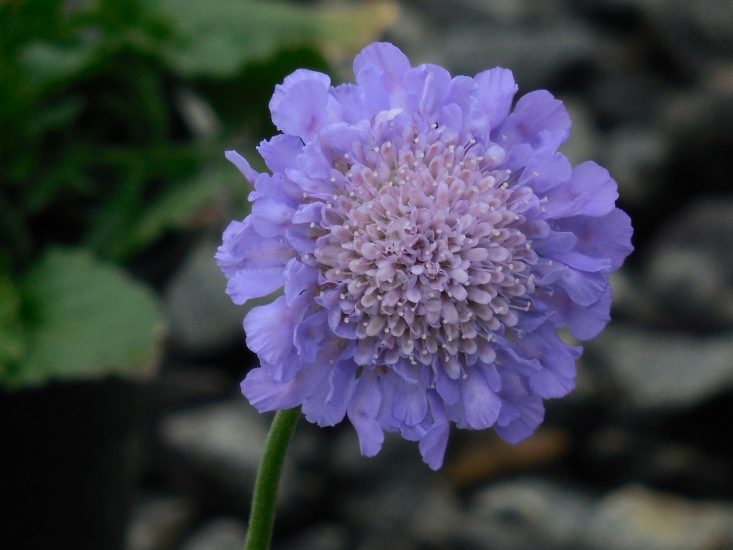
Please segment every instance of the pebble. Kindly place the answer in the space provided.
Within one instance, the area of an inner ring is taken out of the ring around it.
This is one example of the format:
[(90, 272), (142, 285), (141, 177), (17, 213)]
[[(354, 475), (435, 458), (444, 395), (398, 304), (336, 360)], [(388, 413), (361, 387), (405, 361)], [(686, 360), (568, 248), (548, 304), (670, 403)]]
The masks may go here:
[(171, 280), (164, 293), (165, 310), (170, 330), (170, 338), (184, 351), (195, 354), (206, 354), (243, 341), (242, 321), (246, 310), (233, 304), (225, 292), (226, 280), (214, 261), (214, 256), (218, 243), (204, 241), (198, 245)]
[(701, 403), (733, 388), (733, 333), (704, 337), (681, 333), (655, 332), (645, 331), (638, 327), (612, 326), (587, 347), (587, 354), (601, 361), (618, 392), (614, 405), (619, 410), (642, 412), (682, 410)]
[(243, 550), (246, 535), (246, 529), (242, 522), (236, 519), (222, 517), (212, 520), (198, 530), (181, 546), (181, 550)]
[(723, 505), (711, 502), (692, 502), (680, 497), (650, 490), (641, 486), (629, 485), (610, 493), (596, 505), (588, 522), (585, 537), (587, 548), (602, 550), (721, 550), (730, 547), (729, 529), (730, 511)]

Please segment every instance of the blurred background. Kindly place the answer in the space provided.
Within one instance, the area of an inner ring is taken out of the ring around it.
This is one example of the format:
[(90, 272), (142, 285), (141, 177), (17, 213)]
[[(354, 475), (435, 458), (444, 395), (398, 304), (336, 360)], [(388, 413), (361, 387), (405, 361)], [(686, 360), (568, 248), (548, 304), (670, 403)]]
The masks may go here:
[(422, 464), (415, 445), (390, 437), (378, 458), (362, 458), (350, 425), (321, 430), (302, 421), (295, 436), (283, 479), (274, 546), (292, 550), (393, 549), (733, 549), (733, 198), (730, 163), (733, 156), (733, 4), (728, 0), (393, 0), (366, 2), (270, 2), (263, 0), (0, 0), (0, 419), (3, 437), (2, 495), (13, 511), (2, 519), (4, 548), (164, 550), (230, 550), (242, 546), (252, 484), (270, 417), (258, 415), (239, 394), (239, 382), (256, 361), (245, 349), (241, 321), (247, 310), (231, 305), (212, 257), (227, 222), (246, 216), (248, 186), (223, 157), (223, 150), (235, 147), (256, 165), (255, 144), (275, 133), (266, 107), (275, 84), (298, 66), (325, 71), (337, 82), (351, 79), (350, 61), (359, 49), (377, 38), (395, 42), (417, 63), (430, 61), (467, 75), (498, 65), (512, 68), (522, 93), (547, 87), (568, 105), (574, 134), (563, 150), (574, 163), (592, 158), (610, 169), (620, 185), (622, 207), (633, 216), (636, 251), (615, 279), (614, 321), (580, 360), (577, 390), (566, 399), (548, 403), (546, 421), (533, 437), (516, 447), (503, 444), (490, 432), (452, 432), (445, 467), (435, 474)]

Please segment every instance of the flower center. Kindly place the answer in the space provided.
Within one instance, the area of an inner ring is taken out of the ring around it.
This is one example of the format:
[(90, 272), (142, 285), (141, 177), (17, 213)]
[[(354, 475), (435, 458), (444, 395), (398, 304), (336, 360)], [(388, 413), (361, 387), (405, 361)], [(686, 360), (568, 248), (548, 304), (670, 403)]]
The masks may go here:
[(480, 360), (489, 365), (496, 359), (491, 340), (518, 324), (518, 312), (530, 309), (534, 285), (530, 267), (538, 260), (522, 227), (527, 221), (523, 213), (537, 201), (530, 188), (510, 185), (510, 171), (494, 168), (503, 159), (504, 151), (496, 145), (485, 146), (470, 138), (465, 144), (432, 128), (428, 132), (397, 143), (386, 141), (344, 156), (334, 165), (345, 178), (344, 192), (326, 205), (314, 254), (327, 287), (337, 292), (341, 328), (349, 328), (357, 342), (356, 361), (361, 364), (395, 364), (402, 358), (413, 364), (441, 365), (452, 379), (462, 375), (463, 366)]

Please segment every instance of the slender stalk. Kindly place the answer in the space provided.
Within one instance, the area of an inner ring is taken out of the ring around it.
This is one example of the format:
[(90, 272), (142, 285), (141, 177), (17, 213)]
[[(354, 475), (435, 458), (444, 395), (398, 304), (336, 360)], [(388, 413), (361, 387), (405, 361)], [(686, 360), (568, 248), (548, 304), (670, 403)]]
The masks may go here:
[(245, 545), (245, 550), (268, 550), (270, 546), (274, 521), (277, 490), (280, 476), (287, 448), (300, 416), (300, 412), (297, 408), (278, 411), (274, 418), (267, 437), (263, 454), (257, 473), (250, 513), (249, 524)]

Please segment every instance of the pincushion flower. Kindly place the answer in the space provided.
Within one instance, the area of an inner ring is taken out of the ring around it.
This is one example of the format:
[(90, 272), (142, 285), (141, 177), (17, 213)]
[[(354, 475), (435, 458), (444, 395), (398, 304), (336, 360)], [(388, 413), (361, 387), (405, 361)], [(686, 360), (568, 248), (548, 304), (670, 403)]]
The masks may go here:
[(509, 69), (493, 68), (472, 77), (455, 76), (435, 64), (412, 67), (403, 53), (390, 43), (375, 43), (364, 49), (354, 60), (355, 83), (332, 86), (328, 75), (297, 69), (277, 86), (269, 107), (280, 134), (260, 144), (259, 151), (271, 173), (258, 173), (233, 150), (226, 155), (253, 185), (251, 215), (227, 228), (216, 258), (228, 281), (227, 292), (236, 304), (283, 290), (271, 303), (253, 308), (243, 320), (248, 347), (259, 356), (260, 366), (249, 372), (242, 384), (243, 394), (261, 412), (300, 406), (308, 421), (329, 427), (348, 417), (355, 428), (363, 455), (374, 456), (382, 446), (385, 430), (417, 442), (424, 461), (435, 470), (442, 465), (451, 422), (464, 429), (494, 429), (502, 439), (515, 443), (529, 436), (543, 420), (545, 399), (561, 397), (573, 389), (579, 347), (565, 343), (557, 331), (564, 328), (578, 340), (594, 338), (608, 322), (612, 295), (608, 277), (632, 250), (630, 219), (615, 206), (618, 187), (607, 171), (592, 161), (573, 167), (557, 149), (569, 136), (571, 121), (562, 103), (545, 90), (530, 92), (513, 104), (517, 86)]

